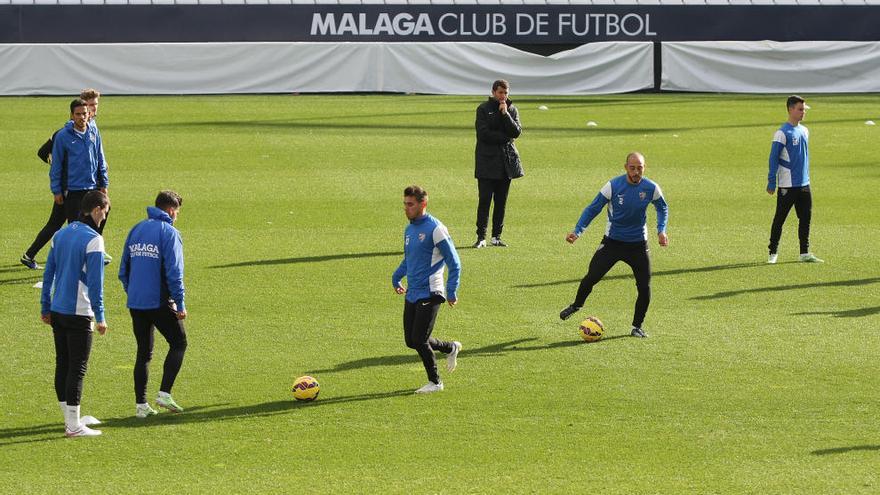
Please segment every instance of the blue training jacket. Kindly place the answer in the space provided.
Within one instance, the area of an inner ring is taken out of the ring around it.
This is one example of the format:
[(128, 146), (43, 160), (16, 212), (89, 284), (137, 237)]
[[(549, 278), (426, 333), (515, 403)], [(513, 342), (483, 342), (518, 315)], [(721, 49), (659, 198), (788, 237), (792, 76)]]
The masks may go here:
[(169, 298), (175, 302), (177, 311), (185, 311), (184, 266), (182, 239), (178, 230), (172, 226), (173, 220), (165, 211), (152, 206), (147, 208), (147, 219), (140, 222), (132, 228), (126, 240), (119, 271), (119, 278), (128, 296), (127, 307), (131, 309), (146, 310), (157, 309), (167, 304)]
[(809, 185), (809, 157), (808, 150), (809, 130), (802, 125), (793, 126), (786, 121), (774, 134), (769, 160), (769, 169), (767, 191), (775, 190), (777, 186), (781, 188), (800, 187)]
[[(404, 258), (392, 276), (392, 283), (395, 288), (401, 286), (401, 281), (406, 275), (408, 285), (406, 296), (406, 301), (413, 302), (431, 297), (436, 292), (450, 300), (456, 300), (461, 268), (460, 259), (447, 229), (440, 221), (428, 213), (414, 220), (411, 220), (404, 233)], [(443, 270), (445, 264), (448, 268), (448, 281), (444, 289)]]
[(104, 242), (102, 236), (87, 224), (75, 221), (57, 232), (51, 240), (50, 249), (44, 271), (41, 298), (41, 314), (47, 314), (51, 311), (62, 314), (94, 317), (97, 322), (105, 322), (103, 295), (104, 257)]
[(657, 233), (666, 232), (668, 217), (668, 207), (659, 185), (646, 178), (642, 178), (638, 184), (630, 184), (625, 174), (612, 179), (605, 184), (592, 202), (583, 211), (573, 231), (579, 237), (607, 203), (608, 222), (606, 226), (605, 235), (611, 239), (624, 242), (638, 242), (647, 240), (646, 211), (649, 203), (653, 204), (657, 212)]
[(68, 191), (89, 190), (108, 187), (109, 183), (106, 163), (104, 159), (103, 147), (99, 131), (95, 124), (90, 123), (82, 134), (74, 129), (73, 121), (68, 121), (63, 128), (59, 130), (53, 139), (52, 158), (49, 174), (51, 192), (56, 195)]

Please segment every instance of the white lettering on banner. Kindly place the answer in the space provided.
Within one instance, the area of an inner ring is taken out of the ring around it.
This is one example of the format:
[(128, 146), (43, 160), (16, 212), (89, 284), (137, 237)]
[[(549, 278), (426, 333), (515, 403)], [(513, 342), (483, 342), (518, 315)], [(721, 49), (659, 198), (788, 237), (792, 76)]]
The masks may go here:
[(557, 35), (561, 37), (571, 34), (578, 36), (586, 36), (592, 32), (593, 36), (617, 36), (621, 34), (628, 37), (645, 36), (657, 36), (656, 32), (651, 31), (650, 22), (650, 14), (641, 15), (634, 13), (628, 13), (622, 17), (616, 14), (584, 14), (580, 16), (569, 13), (562, 13), (558, 15), (557, 26)]
[(427, 13), (420, 14), (414, 19), (410, 13), (399, 13), (391, 17), (386, 13), (380, 13), (374, 23), (369, 23), (365, 13), (359, 13), (356, 20), (353, 13), (343, 13), (338, 21), (334, 13), (323, 14), (314, 12), (310, 31), (310, 35), (329, 35), (333, 36), (350, 34), (356, 36), (391, 35), (405, 36), (414, 35), (435, 35), (434, 29), (430, 17)]
[(519, 12), (514, 15), (501, 13), (466, 13), (448, 12), (433, 18), (426, 12), (415, 14), (404, 12), (394, 14), (383, 12), (375, 14), (345, 12), (341, 13), (313, 13), (310, 34), (314, 36), (354, 36), (359, 37), (382, 36), (398, 36), (416, 38), (422, 36), (435, 36), (435, 32), (443, 37), (472, 38), (496, 37), (508, 34), (508, 23), (516, 24), (510, 26), (511, 36), (557, 37), (564, 38), (573, 36), (614, 37), (633, 37), (658, 36), (651, 28), (650, 14), (627, 13), (622, 15), (611, 13), (559, 13), (554, 20), (549, 13), (525, 13)]

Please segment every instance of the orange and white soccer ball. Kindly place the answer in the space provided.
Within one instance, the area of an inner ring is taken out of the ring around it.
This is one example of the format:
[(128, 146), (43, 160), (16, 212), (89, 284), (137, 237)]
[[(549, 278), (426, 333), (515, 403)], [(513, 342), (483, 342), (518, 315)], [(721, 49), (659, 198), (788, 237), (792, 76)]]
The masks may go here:
[(593, 316), (589, 316), (579, 324), (579, 333), (582, 339), (587, 342), (594, 342), (600, 340), (604, 334), (604, 326), (600, 320)]
[(299, 401), (312, 401), (318, 397), (320, 390), (320, 386), (317, 380), (310, 376), (301, 376), (295, 380), (292, 388), (292, 392), (295, 399)]

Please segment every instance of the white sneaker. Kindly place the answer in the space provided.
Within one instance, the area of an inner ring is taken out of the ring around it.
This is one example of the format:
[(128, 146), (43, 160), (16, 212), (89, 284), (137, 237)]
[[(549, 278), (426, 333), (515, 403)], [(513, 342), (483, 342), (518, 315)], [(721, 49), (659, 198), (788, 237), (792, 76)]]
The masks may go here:
[(477, 239), (477, 241), (471, 246), (475, 249), (479, 249), (484, 248), (487, 246), (485, 239)]
[(415, 391), (416, 394), (427, 394), (444, 390), (444, 386), (442, 382), (437, 384), (432, 382), (428, 382), (428, 383)]
[(461, 343), (457, 341), (452, 341), (453, 349), (447, 356), (447, 363), (446, 367), (448, 372), (452, 372), (456, 369), (457, 363), (457, 354), (461, 351), (462, 347)]
[(103, 433), (99, 430), (92, 429), (85, 425), (81, 424), (79, 429), (72, 431), (65, 427), (65, 436), (69, 438), (98, 436)]
[(87, 416), (82, 416), (80, 419), (81, 424), (85, 425), (86, 426), (93, 426), (102, 424), (102, 422), (93, 416), (89, 415), (85, 415)]
[(804, 253), (806, 254), (801, 254), (799, 260), (802, 262), (818, 263), (822, 263), (825, 261), (821, 259), (820, 259), (813, 254), (811, 253)]
[(769, 255), (767, 263), (770, 264), (776, 264), (777, 262), (778, 254), (774, 253)]
[(136, 418), (144, 419), (150, 416), (158, 415), (158, 412), (154, 409), (147, 403), (142, 404), (136, 404)]

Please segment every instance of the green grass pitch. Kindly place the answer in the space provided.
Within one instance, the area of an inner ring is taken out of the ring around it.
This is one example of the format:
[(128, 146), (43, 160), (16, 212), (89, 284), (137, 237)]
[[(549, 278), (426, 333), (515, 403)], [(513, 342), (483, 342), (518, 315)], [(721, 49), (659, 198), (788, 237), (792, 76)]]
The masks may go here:
[[(50, 213), (47, 170), (34, 151), (67, 117), (68, 98), (2, 98), (8, 111), (0, 130), (2, 197), (0, 201), (0, 298), (3, 302), (0, 368), (0, 493), (125, 493), (169, 491), (176, 493), (755, 493), (877, 493), (880, 426), (877, 421), (880, 327), (877, 194), (880, 189), (880, 128), (864, 124), (880, 118), (880, 95), (807, 96), (814, 203), (812, 243), (825, 264), (799, 264), (794, 211), (785, 225), (778, 266), (763, 264), (775, 199), (764, 192), (771, 135), (785, 119), (784, 96), (649, 94), (589, 97), (518, 97), (513, 87), (525, 131), (518, 142), (527, 175), (512, 185), (504, 237), (511, 247), (473, 250), (476, 183), (473, 177), (474, 111), (483, 97), (395, 95), (157, 97), (104, 97), (98, 116), (110, 166), (112, 210), (105, 236), (109, 252), (118, 258), (126, 234), (161, 188), (174, 188), (186, 199), (178, 223), (185, 241), (189, 349), (173, 395), (188, 411), (141, 421), (134, 419), (132, 371), (135, 347), (115, 262), (105, 276), (109, 334), (95, 339), (82, 410), (106, 421), (101, 438), (66, 440), (52, 387), (53, 351), (50, 329), (39, 322), (39, 276), (16, 262)], [(556, 314), (570, 302), (605, 226), (601, 216), (574, 247), (563, 242), (582, 210), (606, 180), (621, 173), (625, 154), (633, 149), (647, 155), (646, 175), (660, 183), (670, 205), (669, 248), (660, 248), (650, 236), (654, 278), (646, 341), (626, 337), (636, 294), (627, 266), (618, 265), (595, 290), (581, 316), (596, 315), (607, 325), (605, 340), (587, 345), (577, 336), (578, 317), (561, 324)], [(414, 182), (430, 191), (429, 211), (448, 225), (463, 262), (459, 306), (441, 309), (434, 334), (464, 343), (456, 373), (443, 373), (445, 392), (423, 397), (411, 393), (426, 381), (418, 356), (404, 346), (401, 327), (402, 297), (393, 293), (389, 277), (401, 259), (404, 220), (401, 191)], [(295, 377), (315, 375), (323, 390), (314, 403), (294, 403), (289, 390)], [(148, 393), (153, 399), (167, 345), (158, 337)]]

